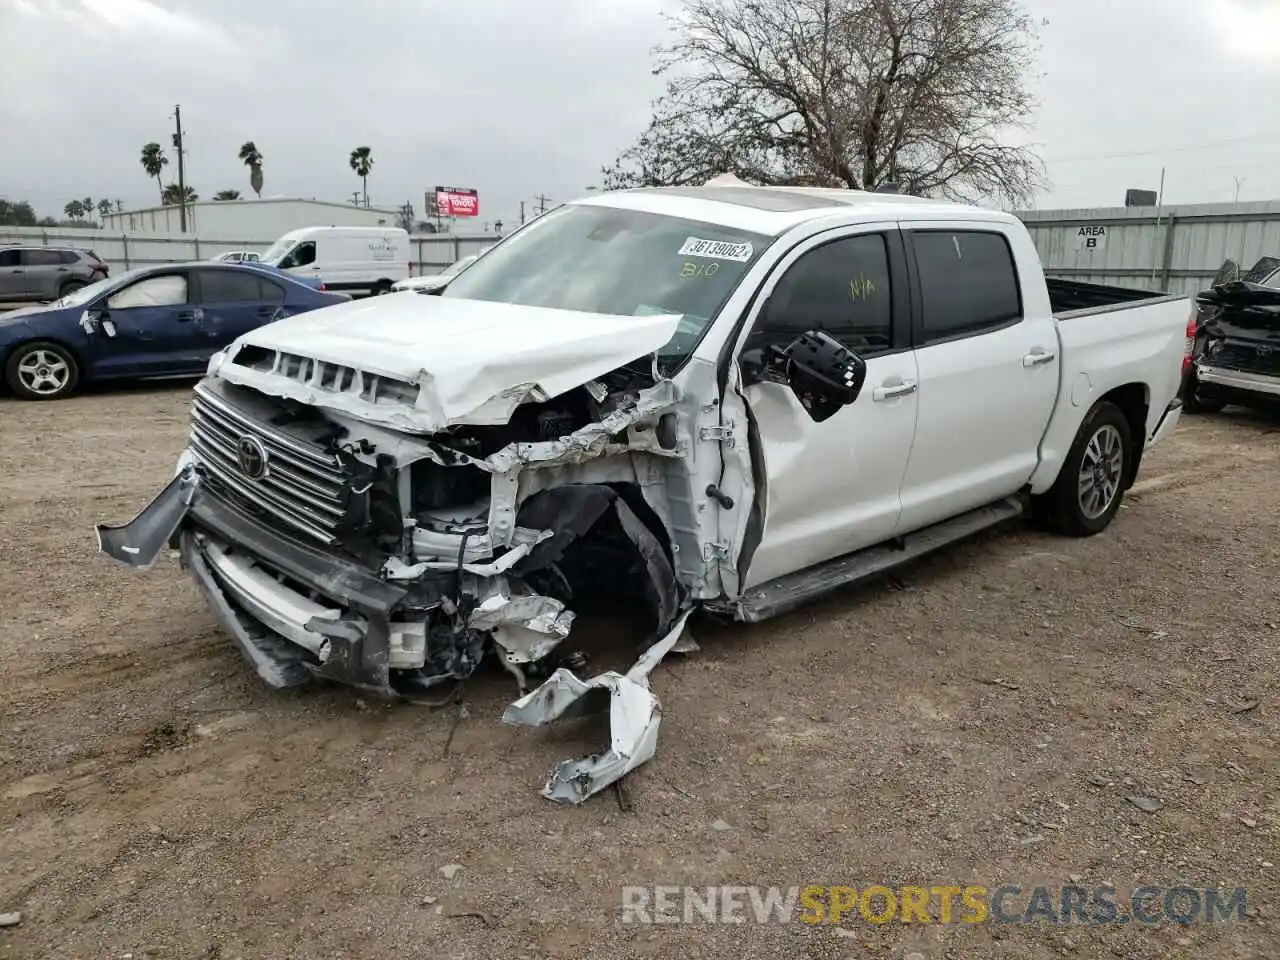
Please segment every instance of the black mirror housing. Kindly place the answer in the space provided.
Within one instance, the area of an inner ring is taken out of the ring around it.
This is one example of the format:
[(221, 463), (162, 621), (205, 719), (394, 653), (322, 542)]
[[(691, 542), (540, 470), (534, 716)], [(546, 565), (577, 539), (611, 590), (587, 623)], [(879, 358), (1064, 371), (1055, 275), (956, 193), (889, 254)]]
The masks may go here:
[(866, 378), (866, 364), (858, 355), (825, 332), (809, 331), (799, 337), (786, 348), (788, 384), (799, 394), (812, 394), (826, 397), (842, 406), (853, 403), (861, 392)]

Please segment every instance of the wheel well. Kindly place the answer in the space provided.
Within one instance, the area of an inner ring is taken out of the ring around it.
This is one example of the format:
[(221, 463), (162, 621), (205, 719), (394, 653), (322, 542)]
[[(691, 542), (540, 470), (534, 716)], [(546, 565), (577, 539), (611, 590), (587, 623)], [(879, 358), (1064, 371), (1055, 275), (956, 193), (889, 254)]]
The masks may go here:
[(1124, 482), (1124, 488), (1128, 489), (1135, 480), (1146, 445), (1146, 426), (1149, 407), (1148, 387), (1140, 383), (1130, 383), (1110, 390), (1100, 398), (1099, 402), (1110, 402), (1121, 410), (1128, 423), (1134, 450)]

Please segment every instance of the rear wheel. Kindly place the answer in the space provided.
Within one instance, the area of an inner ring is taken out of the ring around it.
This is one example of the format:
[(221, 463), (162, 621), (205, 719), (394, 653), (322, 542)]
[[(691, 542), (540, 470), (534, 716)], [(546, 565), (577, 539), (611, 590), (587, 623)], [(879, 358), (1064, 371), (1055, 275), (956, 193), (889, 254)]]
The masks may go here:
[(1040, 511), (1051, 527), (1061, 534), (1076, 537), (1091, 536), (1101, 532), (1110, 524), (1121, 504), (1127, 472), (1134, 454), (1129, 422), (1120, 408), (1109, 402), (1100, 402), (1093, 407), (1085, 418), (1054, 485), (1043, 497)]
[(78, 365), (73, 355), (60, 345), (51, 342), (37, 341), (20, 345), (13, 350), (6, 364), (5, 371), (7, 383), (16, 396), (30, 400), (50, 400), (63, 398), (73, 392), (79, 380)]
[(65, 297), (73, 292), (86, 286), (85, 282), (78, 280), (71, 280), (66, 282), (59, 287), (59, 297)]
[(381, 296), (389, 294), (391, 291), (391, 281), (387, 280), (382, 280), (374, 285), (372, 292), (374, 296)]

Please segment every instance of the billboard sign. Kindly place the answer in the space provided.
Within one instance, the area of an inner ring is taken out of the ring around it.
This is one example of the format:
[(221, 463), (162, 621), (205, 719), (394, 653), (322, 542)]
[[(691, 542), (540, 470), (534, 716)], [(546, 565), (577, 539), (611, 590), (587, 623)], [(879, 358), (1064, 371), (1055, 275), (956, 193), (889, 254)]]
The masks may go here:
[(435, 191), (435, 199), (437, 215), (443, 217), (476, 217), (479, 213), (478, 193), (475, 189), (461, 188), (446, 186), (436, 186)]

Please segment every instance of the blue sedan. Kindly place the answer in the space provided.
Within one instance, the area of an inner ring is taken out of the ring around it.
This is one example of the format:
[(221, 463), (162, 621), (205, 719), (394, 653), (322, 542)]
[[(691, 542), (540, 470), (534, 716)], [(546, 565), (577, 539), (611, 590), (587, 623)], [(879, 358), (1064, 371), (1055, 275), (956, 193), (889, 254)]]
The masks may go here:
[(320, 290), (280, 272), (245, 264), (200, 262), (142, 268), (83, 287), (56, 302), (0, 314), (0, 362), (9, 390), (22, 399), (47, 400), (66, 397), (81, 383), (121, 379), (197, 376), (203, 374), (212, 355), (246, 332), (288, 316), (347, 301), (348, 295)]

